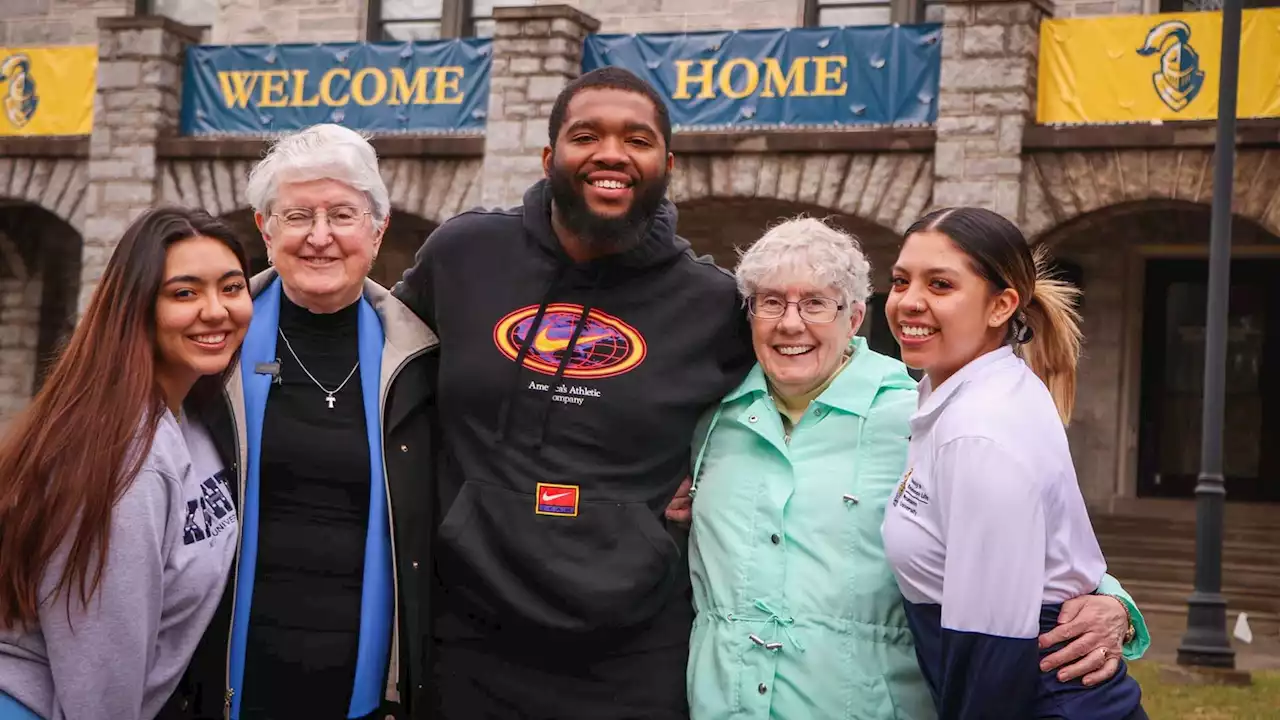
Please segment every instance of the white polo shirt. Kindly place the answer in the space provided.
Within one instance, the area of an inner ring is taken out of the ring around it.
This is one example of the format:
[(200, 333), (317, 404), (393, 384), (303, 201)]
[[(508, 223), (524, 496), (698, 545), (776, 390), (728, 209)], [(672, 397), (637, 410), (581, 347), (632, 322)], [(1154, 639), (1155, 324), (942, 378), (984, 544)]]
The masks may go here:
[(934, 391), (928, 379), (920, 382), (918, 408), (912, 417), (907, 469), (888, 503), (882, 529), (886, 552), (904, 596), (923, 669), (941, 706), (963, 704), (971, 710), (951, 716), (970, 716), (980, 695), (1002, 708), (1035, 700), (1024, 696), (1025, 682), (1035, 683), (1038, 675), (1036, 639), (1042, 628), (1041, 609), (1096, 590), (1106, 568), (1076, 480), (1065, 431), (1047, 387), (1007, 345), (973, 360)]

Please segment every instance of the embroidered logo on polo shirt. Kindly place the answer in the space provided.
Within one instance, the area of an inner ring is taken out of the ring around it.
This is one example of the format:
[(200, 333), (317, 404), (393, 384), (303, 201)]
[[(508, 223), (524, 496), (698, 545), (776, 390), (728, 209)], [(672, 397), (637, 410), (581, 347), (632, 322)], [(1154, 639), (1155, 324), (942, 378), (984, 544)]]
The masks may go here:
[(579, 486), (542, 483), (538, 483), (536, 488), (535, 505), (535, 514), (571, 517), (576, 517), (578, 513), (579, 495)]
[(896, 490), (892, 503), (893, 507), (897, 507), (900, 500), (903, 494), (907, 484), (913, 472), (913, 468), (906, 472)]

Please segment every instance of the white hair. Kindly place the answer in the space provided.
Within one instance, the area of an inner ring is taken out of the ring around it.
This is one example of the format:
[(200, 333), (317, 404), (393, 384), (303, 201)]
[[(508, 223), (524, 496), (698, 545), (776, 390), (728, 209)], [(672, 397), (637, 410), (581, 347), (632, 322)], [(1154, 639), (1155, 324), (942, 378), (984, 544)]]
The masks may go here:
[(735, 273), (739, 291), (745, 299), (769, 282), (800, 281), (809, 282), (818, 287), (834, 287), (840, 294), (842, 304), (849, 308), (864, 304), (871, 294), (870, 265), (855, 237), (814, 218), (800, 217), (780, 223), (770, 229), (746, 251), (742, 253)]
[(374, 220), (379, 224), (386, 220), (390, 211), (389, 193), (379, 170), (376, 152), (366, 138), (350, 129), (336, 124), (319, 124), (279, 138), (266, 155), (250, 172), (245, 192), (247, 200), (256, 212), (269, 214), (282, 183), (331, 179), (348, 185), (367, 196)]

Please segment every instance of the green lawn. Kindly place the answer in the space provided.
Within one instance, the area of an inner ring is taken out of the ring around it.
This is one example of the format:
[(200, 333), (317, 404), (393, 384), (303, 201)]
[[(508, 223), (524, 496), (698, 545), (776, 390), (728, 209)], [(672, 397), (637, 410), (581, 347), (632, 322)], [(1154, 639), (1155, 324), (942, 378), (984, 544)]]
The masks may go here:
[(1150, 662), (1138, 662), (1130, 666), (1130, 671), (1142, 686), (1143, 705), (1152, 720), (1276, 720), (1280, 715), (1280, 671), (1256, 672), (1252, 673), (1253, 683), (1251, 687), (1201, 686), (1185, 686), (1160, 683), (1158, 666)]

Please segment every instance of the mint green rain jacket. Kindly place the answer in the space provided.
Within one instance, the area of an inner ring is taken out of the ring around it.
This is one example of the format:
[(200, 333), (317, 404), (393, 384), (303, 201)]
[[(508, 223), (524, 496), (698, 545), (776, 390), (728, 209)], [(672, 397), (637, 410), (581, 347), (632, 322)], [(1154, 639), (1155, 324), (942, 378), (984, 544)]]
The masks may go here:
[[(853, 359), (809, 408), (788, 438), (759, 365), (725, 398), (695, 440), (693, 523), (688, 546), (695, 612), (687, 677), (692, 720), (731, 718), (933, 720), (936, 716), (928, 688), (920, 673), (896, 581), (884, 555), (881, 534), (884, 507), (904, 469), (908, 444), (908, 419), (917, 406), (916, 384), (902, 363), (868, 349), (862, 337), (852, 339)], [(1139, 657), (1150, 640), (1135, 606), (1110, 576), (1104, 577), (1103, 590), (1120, 598), (1129, 608), (1139, 632), (1125, 657)]]

